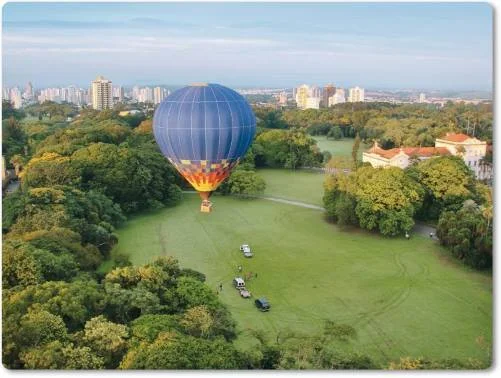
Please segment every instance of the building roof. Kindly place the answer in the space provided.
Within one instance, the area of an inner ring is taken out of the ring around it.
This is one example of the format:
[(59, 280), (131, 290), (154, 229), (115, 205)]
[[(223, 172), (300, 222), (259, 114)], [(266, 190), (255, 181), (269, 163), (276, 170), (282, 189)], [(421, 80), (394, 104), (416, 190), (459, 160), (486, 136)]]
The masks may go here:
[(429, 157), (436, 155), (451, 155), (448, 149), (444, 147), (411, 147), (395, 148), (387, 150), (380, 148), (375, 144), (368, 152), (376, 154), (381, 156), (387, 159), (390, 159), (402, 152), (408, 156)]
[(473, 138), (463, 133), (447, 133), (446, 135), (440, 138), (440, 139), (458, 143), (466, 141), (468, 139)]

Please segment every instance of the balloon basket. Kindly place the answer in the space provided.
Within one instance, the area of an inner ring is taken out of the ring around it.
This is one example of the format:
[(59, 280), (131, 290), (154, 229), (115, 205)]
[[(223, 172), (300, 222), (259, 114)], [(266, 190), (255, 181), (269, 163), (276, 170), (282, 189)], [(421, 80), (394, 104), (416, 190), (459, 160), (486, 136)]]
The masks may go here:
[(203, 213), (210, 213), (212, 210), (212, 203), (209, 201), (207, 201), (203, 200), (201, 206), (200, 211)]

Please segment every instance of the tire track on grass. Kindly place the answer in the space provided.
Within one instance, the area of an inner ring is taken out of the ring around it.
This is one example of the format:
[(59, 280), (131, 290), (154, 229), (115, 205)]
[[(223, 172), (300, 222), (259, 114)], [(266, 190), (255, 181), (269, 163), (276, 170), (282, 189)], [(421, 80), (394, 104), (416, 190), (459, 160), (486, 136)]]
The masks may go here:
[(399, 271), (397, 277), (406, 281), (402, 289), (397, 291), (386, 299), (386, 303), (373, 311), (368, 311), (361, 314), (355, 322), (356, 326), (371, 328), (379, 338), (386, 345), (388, 349), (398, 349), (400, 354), (403, 355), (407, 353), (405, 348), (400, 344), (395, 342), (393, 338), (379, 326), (375, 318), (379, 317), (388, 312), (399, 307), (402, 303), (406, 301), (410, 294), (413, 285), (406, 267), (401, 260), (401, 253), (393, 253), (393, 260)]

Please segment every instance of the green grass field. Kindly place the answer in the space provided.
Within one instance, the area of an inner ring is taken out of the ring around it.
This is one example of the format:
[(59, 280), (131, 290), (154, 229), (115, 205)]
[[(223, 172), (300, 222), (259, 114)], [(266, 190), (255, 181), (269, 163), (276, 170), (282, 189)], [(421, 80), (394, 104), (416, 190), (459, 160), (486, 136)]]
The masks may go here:
[[(351, 158), (352, 151), (354, 139), (352, 138), (344, 138), (340, 140), (329, 140), (324, 136), (314, 136), (313, 138), (317, 141), (317, 145), (321, 151), (328, 151), (334, 156), (343, 156)], [(365, 145), (361, 142), (358, 154), (358, 158), (361, 159), (362, 157), (362, 153), (365, 149)]]
[(258, 169), (258, 174), (264, 178), (266, 182), (266, 187), (264, 195), (278, 197), (291, 200), (297, 200), (308, 203), (318, 205), (322, 205), (323, 189), (323, 183), (325, 179), (325, 174), (316, 171), (302, 170), (269, 169)]
[[(159, 256), (175, 256), (183, 266), (206, 273), (208, 284), (215, 289), (219, 283), (223, 283), (222, 300), (230, 309), (241, 333), (237, 341), (241, 347), (251, 347), (255, 341), (248, 330), (263, 330), (273, 337), (282, 329), (305, 333), (320, 332), (325, 319), (352, 325), (358, 331), (358, 339), (351, 345), (360, 352), (369, 354), (381, 362), (405, 356), (439, 358), (486, 358), (486, 353), (475, 342), (480, 335), (490, 344), (492, 329), (492, 284), (490, 276), (467, 269), (452, 261), (441, 247), (424, 237), (415, 236), (409, 240), (389, 239), (359, 231), (343, 231), (324, 221), (319, 211), (263, 200), (241, 200), (228, 197), (214, 196), (214, 213), (200, 214), (198, 195), (186, 194), (182, 204), (176, 207), (134, 217), (119, 231), (119, 243), (114, 251), (128, 254), (135, 265), (145, 263)], [(270, 313), (256, 311), (252, 300), (241, 299), (231, 284), (232, 278), (237, 276), (237, 265), (242, 265), (244, 271), (258, 274), (246, 284), (255, 297), (266, 296), (272, 305)], [(255, 255), (253, 259), (245, 259), (238, 250), (241, 243), (250, 243)]]

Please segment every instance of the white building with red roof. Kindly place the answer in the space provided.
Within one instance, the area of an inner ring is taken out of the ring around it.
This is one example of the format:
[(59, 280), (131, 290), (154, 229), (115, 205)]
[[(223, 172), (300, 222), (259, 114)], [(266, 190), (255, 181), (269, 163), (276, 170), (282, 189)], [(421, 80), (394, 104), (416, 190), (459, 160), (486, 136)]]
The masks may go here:
[(436, 139), (435, 146), (447, 148), (453, 155), (462, 157), (466, 164), (474, 171), (475, 175), (478, 179), (487, 179), (492, 177), (492, 167), (490, 164), (486, 164), (483, 159), (486, 155), (487, 151), (487, 143), (476, 138), (465, 134), (447, 133), (444, 137)]
[(407, 167), (413, 159), (425, 160), (435, 156), (451, 155), (450, 151), (446, 148), (440, 147), (441, 148), (431, 147), (408, 147), (396, 148), (385, 150), (379, 147), (377, 142), (375, 142), (374, 146), (363, 154), (363, 162), (369, 162), (374, 167), (387, 167), (391, 166), (398, 167), (403, 169)]
[(363, 153), (363, 162), (368, 162), (374, 167), (384, 167), (395, 166), (403, 169), (407, 167), (413, 159), (423, 160), (438, 156), (454, 155), (462, 157), (466, 164), (475, 174), (478, 179), (492, 179), (492, 164), (486, 163), (483, 159), (487, 152), (487, 143), (476, 138), (463, 134), (447, 133), (444, 137), (435, 139), (435, 147), (407, 147), (395, 148), (387, 150), (380, 148), (376, 141), (372, 148)]

